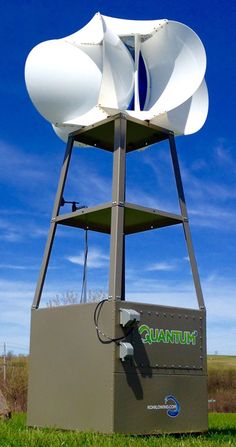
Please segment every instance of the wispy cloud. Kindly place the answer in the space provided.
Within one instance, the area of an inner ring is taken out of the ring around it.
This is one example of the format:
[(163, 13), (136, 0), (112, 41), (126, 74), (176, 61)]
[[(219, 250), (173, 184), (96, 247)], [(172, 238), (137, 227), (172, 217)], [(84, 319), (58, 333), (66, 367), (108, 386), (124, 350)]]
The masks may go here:
[(236, 218), (235, 198), (236, 200), (236, 181), (234, 177), (228, 175), (229, 169), (235, 169), (236, 165), (236, 161), (233, 156), (230, 149), (225, 148), (221, 143), (213, 149), (207, 164), (200, 159), (195, 167), (194, 163), (188, 167), (185, 162), (181, 162), (182, 170), (181, 168), (185, 190), (189, 205), (188, 210), (191, 218), (190, 223), (199, 227), (212, 228), (218, 230), (228, 230), (230, 227), (233, 231), (235, 227), (234, 223)]
[(10, 218), (0, 218), (0, 240), (5, 241), (12, 243), (17, 243), (22, 241), (26, 238), (37, 238), (46, 237), (48, 230), (49, 225), (43, 227), (43, 224), (41, 225), (35, 223), (35, 217), (32, 216), (30, 220), (28, 217), (26, 218), (23, 216), (19, 216), (17, 220), (15, 219), (10, 220)]
[[(109, 257), (108, 255), (107, 255), (101, 250), (97, 248), (91, 248), (88, 253), (88, 267), (95, 269), (106, 267), (108, 265)], [(84, 252), (80, 252), (79, 255), (75, 256), (68, 256), (66, 259), (72, 263), (75, 264), (82, 266), (84, 265)]]
[(160, 262), (158, 263), (151, 264), (145, 269), (148, 271), (171, 271), (176, 270), (177, 266), (172, 263), (164, 262)]
[(231, 148), (227, 146), (227, 144), (224, 140), (220, 140), (214, 150), (216, 162), (222, 167), (226, 167), (228, 169), (236, 170), (236, 160), (232, 153), (232, 152)]
[[(14, 277), (10, 280), (6, 280), (0, 279), (0, 306), (1, 310), (0, 315), (0, 348), (5, 341), (7, 345), (7, 349), (15, 351), (13, 352), (22, 352), (27, 353), (29, 345), (30, 321), (31, 304), (32, 304), (35, 288), (35, 283), (25, 280), (23, 281), (15, 280)], [(51, 297), (50, 292), (47, 297)]]
[(99, 173), (94, 166), (90, 166), (89, 162), (79, 161), (80, 165), (79, 173), (75, 166), (71, 166), (71, 170), (69, 175), (69, 179), (68, 187), (65, 191), (65, 195), (69, 197), (77, 197), (80, 199), (85, 200), (85, 205), (89, 205), (111, 201), (111, 176), (106, 176)]
[(192, 163), (191, 168), (192, 170), (198, 172), (206, 169), (208, 166), (205, 160), (201, 159), (197, 159)]
[(168, 177), (170, 183), (172, 182), (174, 188), (174, 177), (173, 172), (171, 166), (171, 160), (169, 151), (165, 149), (160, 149), (154, 152), (149, 151), (144, 154), (143, 161), (151, 170), (155, 175), (156, 181), (158, 185), (162, 188), (166, 188), (166, 180)]
[(45, 171), (47, 171), (43, 169), (43, 164), (42, 159), (35, 155), (31, 153), (26, 153), (21, 149), (3, 141), (0, 141), (0, 153), (1, 159), (0, 172), (0, 176), (1, 180), (5, 181), (5, 180), (9, 183), (19, 184), (19, 180), (28, 186), (29, 186), (29, 183), (34, 183), (39, 181), (44, 181), (46, 177)]
[(13, 243), (20, 241), (22, 239), (20, 235), (16, 232), (8, 230), (6, 231), (5, 231), (1, 234), (0, 235), (0, 239), (8, 242)]
[(21, 236), (19, 233), (19, 231), (18, 226), (15, 225), (7, 219), (0, 218), (0, 240), (3, 240), (9, 242), (17, 242), (21, 240)]
[(195, 199), (201, 200), (203, 199), (206, 201), (211, 200), (218, 201), (224, 201), (230, 199), (236, 199), (236, 190), (229, 185), (222, 181), (214, 181), (204, 180), (204, 178), (200, 178), (196, 176), (192, 171), (183, 164), (182, 169), (182, 174), (184, 185), (189, 196)]
[(164, 195), (160, 196), (153, 195), (149, 193), (144, 192), (141, 188), (137, 187), (131, 187), (127, 192), (127, 202), (129, 202), (144, 206), (169, 212), (178, 213), (179, 211), (178, 205), (178, 201), (176, 200), (175, 202), (171, 200)]
[(6, 264), (0, 264), (0, 269), (15, 270), (27, 270), (25, 271), (32, 270), (38, 270), (39, 268), (39, 266), (28, 265), (24, 265)]
[(189, 208), (189, 215), (191, 219), (190, 221), (192, 225), (199, 227), (212, 228), (218, 230), (222, 230), (226, 231), (230, 229), (233, 233), (236, 229), (235, 227), (236, 215), (236, 210), (233, 208), (228, 210), (224, 207), (219, 205), (218, 206), (214, 206), (208, 203), (204, 205), (199, 205), (197, 204), (194, 208), (192, 207)]

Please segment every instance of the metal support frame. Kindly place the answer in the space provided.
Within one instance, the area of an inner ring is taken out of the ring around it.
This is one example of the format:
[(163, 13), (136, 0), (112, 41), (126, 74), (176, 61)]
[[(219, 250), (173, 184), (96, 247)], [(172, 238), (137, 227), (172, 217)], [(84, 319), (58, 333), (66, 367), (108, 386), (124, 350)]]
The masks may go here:
[(126, 142), (127, 122), (125, 117), (121, 116), (114, 121), (114, 141), (113, 164), (112, 197), (111, 229), (110, 252), (110, 264), (109, 287), (109, 298), (113, 300), (125, 300), (125, 252), (124, 217), (125, 188), (126, 184)]
[[(109, 299), (116, 300), (125, 300), (125, 243), (124, 220), (124, 209), (126, 190), (126, 148), (127, 126), (127, 117), (121, 114), (114, 118), (114, 139), (113, 162), (112, 193), (111, 228), (110, 233), (110, 261), (109, 284)], [(37, 309), (39, 306), (55, 235), (57, 226), (57, 218), (59, 214), (60, 206), (69, 167), (74, 141), (76, 137), (76, 132), (69, 135), (65, 154), (62, 166), (56, 195), (52, 215), (47, 241), (33, 303), (32, 308)], [(205, 306), (191, 236), (185, 199), (175, 142), (175, 138), (173, 133), (169, 132), (168, 135), (169, 144), (180, 206), (181, 214), (183, 221), (183, 227), (190, 263), (199, 309), (205, 311)]]
[(48, 265), (51, 253), (55, 235), (57, 226), (56, 219), (59, 213), (60, 206), (66, 180), (71, 157), (73, 147), (74, 139), (73, 137), (69, 137), (61, 170), (57, 191), (55, 199), (49, 231), (44, 253), (40, 272), (35, 293), (34, 300), (32, 306), (33, 309), (37, 309), (40, 303), (42, 292), (46, 276), (47, 270)]
[(190, 229), (186, 204), (185, 198), (181, 176), (180, 170), (176, 148), (174, 135), (169, 135), (169, 142), (171, 155), (174, 171), (179, 201), (181, 213), (183, 218), (183, 225), (184, 233), (188, 251), (192, 274), (198, 302), (199, 309), (205, 310), (205, 306), (200, 281), (196, 260), (193, 247)]

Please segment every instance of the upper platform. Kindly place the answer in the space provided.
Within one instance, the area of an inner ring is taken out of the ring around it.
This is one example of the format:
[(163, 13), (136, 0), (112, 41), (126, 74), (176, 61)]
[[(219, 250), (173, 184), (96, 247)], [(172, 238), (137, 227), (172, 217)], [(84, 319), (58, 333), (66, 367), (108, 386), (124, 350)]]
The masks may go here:
[(123, 118), (127, 120), (126, 145), (126, 152), (130, 152), (159, 142), (168, 139), (170, 135), (173, 135), (173, 132), (152, 124), (149, 122), (139, 120), (122, 113), (120, 113), (104, 120), (71, 133), (75, 141), (81, 143), (107, 150), (113, 152), (114, 148), (114, 123), (116, 119)]

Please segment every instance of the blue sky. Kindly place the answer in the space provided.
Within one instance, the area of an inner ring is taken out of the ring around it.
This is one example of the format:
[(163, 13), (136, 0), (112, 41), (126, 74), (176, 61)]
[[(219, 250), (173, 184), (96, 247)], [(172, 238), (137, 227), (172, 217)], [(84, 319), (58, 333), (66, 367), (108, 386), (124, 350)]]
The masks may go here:
[[(9, 351), (28, 353), (30, 310), (45, 244), (64, 146), (51, 130), (51, 126), (37, 112), (29, 99), (24, 82), (24, 64), (29, 51), (39, 42), (69, 35), (84, 26), (97, 11), (110, 16), (134, 19), (169, 19), (183, 22), (195, 30), (202, 40), (206, 49), (208, 63), (206, 77), (210, 100), (210, 109), (206, 125), (196, 134), (176, 139), (189, 214), (192, 234), (208, 315), (208, 353), (236, 354), (236, 274), (236, 169), (234, 109), (235, 103), (235, 40), (236, 5), (233, 1), (190, 2), (184, 1), (145, 2), (128, 0), (124, 2), (92, 1), (59, 1), (13, 0), (1, 5), (1, 81), (0, 186), (1, 190), (0, 239), (1, 247), (0, 270), (0, 353), (5, 340)], [(127, 240), (127, 298), (140, 301), (193, 307), (196, 302), (182, 228), (175, 227), (129, 236)], [(166, 142), (145, 151), (129, 154), (127, 162), (127, 200), (169, 211), (178, 212), (177, 196)], [(111, 170), (112, 162), (110, 153), (93, 149), (76, 151), (65, 194), (66, 199), (77, 199), (87, 205), (110, 201)], [(42, 304), (46, 305), (48, 301), (71, 291), (80, 296), (82, 271), (83, 232), (59, 227), (48, 274)], [(109, 236), (89, 234), (89, 262), (88, 289), (107, 289)]]

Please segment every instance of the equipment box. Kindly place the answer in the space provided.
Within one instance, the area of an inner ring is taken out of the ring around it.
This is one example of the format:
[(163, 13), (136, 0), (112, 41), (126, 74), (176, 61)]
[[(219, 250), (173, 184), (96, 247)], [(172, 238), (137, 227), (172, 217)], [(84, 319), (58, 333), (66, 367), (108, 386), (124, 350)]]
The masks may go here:
[[(96, 329), (94, 320), (97, 304), (91, 303), (32, 310), (31, 336), (30, 375), (28, 398), (28, 425), (44, 427), (48, 426), (85, 431), (89, 430), (107, 433), (119, 432), (128, 433), (154, 433), (201, 432), (207, 430), (207, 387), (205, 337), (205, 312), (200, 310), (177, 308), (130, 302), (107, 300), (100, 307)], [(120, 309), (133, 309), (140, 314), (140, 321), (130, 329), (124, 329), (120, 324)], [(120, 341), (108, 343), (109, 338), (115, 340), (124, 336), (124, 331), (129, 331), (125, 340), (133, 345), (133, 356), (120, 359)]]

